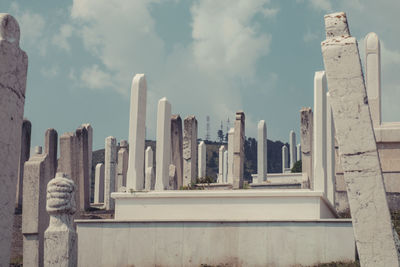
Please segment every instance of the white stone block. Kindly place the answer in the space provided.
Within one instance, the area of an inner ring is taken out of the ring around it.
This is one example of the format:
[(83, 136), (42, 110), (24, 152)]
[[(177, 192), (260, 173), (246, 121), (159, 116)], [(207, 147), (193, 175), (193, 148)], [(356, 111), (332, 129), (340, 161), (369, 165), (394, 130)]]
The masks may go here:
[(114, 192), (115, 187), (116, 169), (117, 160), (116, 141), (115, 137), (110, 136), (105, 139), (105, 163), (104, 170), (105, 168), (104, 181), (105, 181), (104, 186), (104, 205), (106, 210), (114, 210), (114, 199), (111, 198), (111, 193)]
[(129, 134), (129, 160), (126, 186), (128, 189), (141, 190), (144, 188), (144, 163), (145, 131), (146, 127), (145, 123), (146, 119), (147, 84), (144, 74), (138, 74), (133, 77), (131, 92), (130, 111)]
[(257, 159), (257, 169), (258, 173), (257, 182), (260, 183), (266, 180), (267, 176), (267, 131), (266, 124), (264, 120), (261, 120), (258, 124), (258, 128)]
[(224, 183), (224, 158), (225, 150), (226, 152), (225, 146), (220, 146), (219, 151), (219, 160), (218, 177), (217, 182), (220, 183)]
[(205, 178), (206, 176), (206, 144), (202, 140), (198, 146), (198, 177), (201, 178)]
[(296, 153), (296, 135), (294, 131), (292, 131), (294, 130), (290, 131), (289, 141), (290, 149), (290, 165), (289, 163), (290, 168), (293, 168), (294, 165), (297, 160)]
[(105, 185), (104, 176), (104, 165), (103, 163), (99, 163), (96, 165), (95, 172), (95, 178), (94, 197), (94, 203), (104, 203), (104, 183)]
[(285, 172), (288, 168), (288, 149), (286, 145), (282, 146), (282, 173), (286, 173)]
[(156, 152), (156, 177), (155, 190), (167, 190), (169, 186), (169, 170), (171, 151), (171, 105), (165, 96), (164, 98), (160, 99), (158, 103), (157, 124), (157, 129)]
[(232, 184), (233, 182), (233, 155), (234, 137), (234, 128), (231, 128), (228, 132), (228, 166), (227, 179), (227, 183)]

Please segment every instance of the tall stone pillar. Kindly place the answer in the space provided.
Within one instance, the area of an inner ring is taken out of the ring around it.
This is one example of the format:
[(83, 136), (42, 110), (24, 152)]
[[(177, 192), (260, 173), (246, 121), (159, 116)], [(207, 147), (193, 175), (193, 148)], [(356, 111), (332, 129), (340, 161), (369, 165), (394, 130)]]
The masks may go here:
[(111, 198), (111, 193), (114, 192), (115, 185), (116, 171), (116, 162), (117, 158), (116, 143), (116, 137), (108, 136), (105, 141), (105, 169), (104, 200), (104, 205), (106, 210), (114, 210), (114, 199)]
[[(75, 134), (71, 132), (68, 132), (61, 135), (59, 142), (60, 142), (60, 157), (58, 163), (57, 172), (62, 172), (73, 180), (78, 189), (79, 187), (78, 171), (77, 160), (78, 151), (77, 146), (77, 138)], [(80, 202), (80, 196), (79, 192), (74, 194), (75, 198), (75, 202), (77, 206), (77, 210), (82, 210), (79, 206)]]
[(16, 195), (16, 187), (18, 179), (18, 170), (21, 150), (21, 131), (23, 120), (28, 60), (26, 53), (19, 46), (20, 31), (18, 23), (11, 15), (4, 13), (0, 13), (0, 119), (1, 128), (0, 141), (0, 228), (0, 266), (8, 266), (10, 258), (10, 250)]
[(81, 211), (88, 210), (90, 207), (90, 197), (89, 193), (90, 193), (89, 189), (90, 185), (89, 168), (89, 143), (88, 132), (85, 127), (80, 127), (76, 130), (77, 148), (77, 152), (76, 156), (77, 164), (77, 170), (78, 188), (78, 192), (80, 201), (79, 205), (78, 205)]
[(24, 190), (23, 204), (24, 210), (22, 214), (23, 253), (24, 265), (29, 266), (43, 266), (43, 260), (44, 232), (48, 225), (49, 217), (45, 210), (46, 196), (46, 187), (49, 180), (51, 179), (49, 175), (50, 159), (47, 154), (36, 154), (25, 163), (24, 172)]
[(172, 115), (171, 120), (171, 162), (175, 167), (177, 180), (176, 182), (178, 190), (183, 184), (183, 146), (182, 125), (182, 121), (179, 115)]
[(224, 158), (225, 150), (226, 152), (225, 146), (221, 145), (219, 149), (219, 162), (218, 177), (217, 182), (220, 183), (224, 183)]
[(227, 179), (227, 183), (232, 184), (233, 184), (233, 157), (234, 137), (234, 128), (231, 128), (228, 132), (228, 150), (227, 148), (228, 154), (228, 162)]
[(104, 176), (104, 164), (102, 163), (98, 163), (95, 168), (95, 176), (94, 195), (94, 203), (98, 204), (99, 203), (104, 203), (104, 187), (105, 183)]
[(129, 133), (129, 158), (128, 171), (126, 185), (127, 189), (140, 190), (144, 189), (144, 155), (146, 130), (146, 112), (147, 90), (147, 84), (144, 74), (136, 74), (133, 79), (131, 89), (130, 110)]
[(326, 80), (325, 71), (319, 71), (315, 72), (314, 81), (314, 124), (313, 122), (314, 130), (314, 143), (313, 147), (314, 151), (313, 155), (314, 165), (313, 163), (314, 171), (313, 173), (314, 177), (314, 190), (324, 192), (325, 196), (327, 191), (326, 172), (326, 145), (327, 141), (326, 136), (326, 95), (327, 87)]
[(296, 149), (297, 157), (297, 161), (301, 161), (302, 160), (301, 149), (301, 144), (299, 144), (301, 143), (297, 144)]
[(164, 98), (160, 99), (158, 103), (157, 124), (156, 156), (156, 177), (155, 190), (160, 191), (168, 189), (169, 185), (169, 171), (171, 152), (171, 105), (165, 96)]
[(54, 177), (56, 173), (57, 169), (57, 160), (58, 134), (56, 130), (52, 128), (46, 130), (45, 135), (45, 153), (48, 154), (51, 168), (50, 169), (50, 177)]
[(154, 156), (152, 148), (149, 146), (148, 146), (145, 152), (145, 190), (150, 191), (150, 190), (154, 190), (155, 186), (155, 182), (154, 163)]
[(365, 84), (367, 92), (369, 106), (370, 108), (371, 117), (374, 127), (380, 126), (381, 122), (381, 74), (380, 51), (380, 42), (378, 37), (376, 33), (372, 32), (365, 37)]
[(187, 116), (184, 121), (183, 144), (183, 166), (184, 170), (183, 175), (184, 175), (183, 182), (183, 186), (187, 186), (196, 182), (197, 174), (197, 147), (198, 149), (197, 142), (197, 121), (195, 116)]
[(122, 186), (126, 186), (126, 181), (128, 166), (129, 157), (128, 144), (126, 140), (121, 140), (120, 144), (120, 148), (118, 152), (117, 176), (115, 190), (117, 193)]
[(92, 124), (87, 123), (86, 124), (82, 124), (81, 127), (83, 127), (87, 130), (88, 140), (88, 160), (89, 178), (89, 199), (92, 194), (91, 190), (91, 186), (93, 177), (92, 176), (92, 172), (95, 171), (91, 168), (93, 168), (92, 164), (93, 148), (93, 129), (91, 125)]
[(327, 136), (326, 149), (326, 159), (327, 187), (326, 185), (327, 191), (327, 197), (333, 206), (335, 206), (335, 192), (336, 188), (335, 167), (335, 137), (334, 122), (333, 120), (329, 91), (326, 96), (326, 109), (327, 107), (326, 113), (327, 117), (326, 118), (326, 127), (327, 125), (326, 132)]
[(202, 140), (198, 146), (198, 177), (201, 178), (205, 178), (206, 176), (206, 144)]
[(301, 121), (300, 130), (301, 152), (302, 156), (302, 172), (307, 174), (308, 179), (308, 184), (303, 184), (302, 187), (307, 188), (314, 189), (313, 170), (313, 113), (311, 108), (307, 108), (303, 107), (300, 111), (300, 117)]
[(62, 267), (72, 267), (77, 266), (77, 235), (74, 229), (73, 222), (73, 215), (76, 211), (74, 194), (76, 189), (74, 182), (62, 173), (57, 173), (55, 178), (48, 183), (47, 190), (47, 202), (46, 209), (50, 217), (49, 226), (45, 232), (44, 237), (44, 266), (47, 267), (57, 266)]
[(223, 167), (223, 183), (228, 183), (227, 179), (228, 177), (228, 152), (226, 149), (224, 153), (223, 164), (224, 164)]
[(378, 154), (371, 115), (366, 92), (356, 38), (351, 36), (348, 28), (346, 14), (342, 12), (325, 15), (326, 40), (321, 43), (322, 52), (329, 88), (330, 101), (335, 125), (336, 136), (339, 147), (340, 160), (344, 173), (352, 220), (355, 239), (361, 266), (399, 266), (399, 257), (395, 242), (398, 237), (393, 228), (387, 202), (382, 172)]
[(294, 165), (297, 160), (296, 155), (296, 135), (294, 131), (292, 130), (291, 129), (289, 138), (290, 146), (290, 169), (292, 169)]
[(286, 145), (285, 144), (282, 148), (282, 173), (285, 173), (288, 168), (288, 149)]
[(23, 181), (24, 163), (29, 160), (30, 155), (31, 137), (31, 123), (29, 120), (25, 119), (23, 121), (22, 128), (21, 133), (22, 131), (21, 138), (21, 147), (19, 163), (18, 176), (17, 190), (16, 197), (16, 208), (18, 209), (22, 209), (23, 189)]
[(243, 111), (236, 112), (236, 117), (234, 127), (234, 134), (233, 157), (233, 189), (239, 189), (243, 188), (244, 176), (243, 178), (244, 172), (244, 153), (245, 131), (245, 115)]
[(266, 180), (267, 176), (267, 131), (266, 124), (264, 120), (260, 120), (258, 124), (258, 128), (257, 157), (257, 183), (261, 183)]

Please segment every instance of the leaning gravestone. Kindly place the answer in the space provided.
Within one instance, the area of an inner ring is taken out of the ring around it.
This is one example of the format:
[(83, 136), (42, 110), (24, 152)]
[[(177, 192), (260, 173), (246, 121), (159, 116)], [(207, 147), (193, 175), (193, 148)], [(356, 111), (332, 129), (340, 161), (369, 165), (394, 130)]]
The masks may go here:
[(0, 13), (0, 122), (1, 126), (0, 135), (0, 232), (0, 266), (8, 266), (10, 258), (10, 250), (14, 209), (16, 196), (16, 190), (21, 141), (21, 129), (23, 121), (28, 59), (26, 53), (19, 48), (20, 31), (18, 23), (10, 14)]
[(342, 12), (325, 15), (326, 40), (321, 45), (327, 80), (337, 139), (339, 146), (339, 153), (344, 173), (352, 219), (355, 238), (361, 266), (399, 266), (398, 253), (394, 239), (397, 235), (392, 226), (388, 207), (383, 179), (368, 102), (356, 39), (351, 36), (348, 28), (346, 14)]

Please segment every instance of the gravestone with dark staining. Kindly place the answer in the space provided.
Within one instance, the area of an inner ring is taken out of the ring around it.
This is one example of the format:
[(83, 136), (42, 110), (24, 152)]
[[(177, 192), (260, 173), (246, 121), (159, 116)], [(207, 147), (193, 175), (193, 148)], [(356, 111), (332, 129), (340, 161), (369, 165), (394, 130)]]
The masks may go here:
[(8, 266), (10, 259), (10, 251), (16, 194), (16, 187), (18, 179), (18, 168), (20, 156), (21, 142), (21, 130), (23, 122), (28, 60), (26, 53), (19, 47), (20, 33), (20, 29), (17, 21), (11, 15), (4, 13), (0, 13), (0, 121), (1, 125), (0, 130), (0, 230), (0, 266)]
[(125, 140), (121, 140), (120, 144), (120, 148), (118, 152), (117, 159), (118, 157), (117, 164), (117, 176), (115, 186), (115, 192), (118, 192), (121, 187), (126, 186), (126, 180), (128, 167), (129, 155), (128, 146), (128, 142)]
[(31, 137), (31, 123), (29, 120), (25, 119), (23, 121), (22, 128), (21, 133), (22, 131), (21, 138), (21, 148), (19, 164), (18, 175), (17, 191), (16, 196), (16, 208), (18, 209), (22, 209), (23, 189), (23, 179), (24, 163), (29, 160), (30, 155)]
[(309, 107), (303, 107), (300, 111), (300, 118), (301, 122), (300, 127), (301, 157), (302, 163), (302, 172), (306, 174), (307, 178), (306, 183), (302, 184), (302, 188), (313, 188), (313, 154), (312, 156), (313, 149), (313, 110)]
[(233, 156), (233, 189), (242, 189), (244, 181), (244, 153), (245, 131), (245, 115), (243, 111), (236, 112), (236, 117), (234, 127), (234, 133)]
[(175, 186), (179, 189), (183, 184), (183, 150), (182, 121), (180, 116), (178, 115), (172, 115), (171, 120), (171, 164), (175, 165), (176, 171), (176, 177), (177, 181), (176, 182), (177, 186)]
[(187, 116), (184, 121), (183, 144), (183, 186), (187, 186), (196, 182), (197, 174), (197, 130), (198, 132), (197, 121), (195, 116)]

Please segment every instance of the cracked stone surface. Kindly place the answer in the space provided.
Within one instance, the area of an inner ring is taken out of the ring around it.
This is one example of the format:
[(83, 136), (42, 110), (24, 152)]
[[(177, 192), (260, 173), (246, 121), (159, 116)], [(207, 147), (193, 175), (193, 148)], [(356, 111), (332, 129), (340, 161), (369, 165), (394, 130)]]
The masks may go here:
[(329, 91), (331, 105), (335, 123), (336, 135), (339, 147), (339, 153), (348, 195), (355, 237), (360, 260), (361, 266), (399, 266), (398, 253), (394, 240), (394, 233), (387, 203), (381, 168), (378, 156), (377, 149), (360, 60), (356, 39), (350, 36), (348, 28), (346, 14), (342, 12), (325, 15), (326, 33), (327, 39), (321, 45)]
[(187, 186), (192, 183), (195, 183), (197, 176), (197, 130), (198, 132), (197, 125), (197, 121), (195, 116), (189, 116), (184, 119), (183, 143), (183, 186)]
[(27, 72), (28, 58), (25, 52), (19, 48), (20, 31), (18, 23), (10, 14), (0, 13), (0, 121), (1, 125), (0, 130), (0, 216), (0, 266), (8, 266), (10, 258), (10, 249), (12, 233), (13, 216), (14, 212), (16, 195), (16, 187), (18, 179), (18, 171), (21, 142), (21, 131), (23, 119)]

